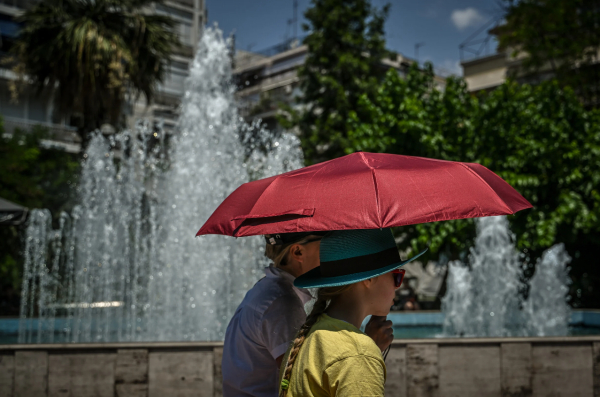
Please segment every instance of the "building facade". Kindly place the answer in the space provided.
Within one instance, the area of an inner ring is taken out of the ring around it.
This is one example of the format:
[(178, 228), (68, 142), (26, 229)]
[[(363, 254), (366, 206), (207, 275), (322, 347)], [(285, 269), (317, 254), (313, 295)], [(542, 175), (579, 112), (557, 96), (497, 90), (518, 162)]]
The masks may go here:
[[(154, 102), (149, 104), (142, 99), (130, 105), (127, 111), (127, 125), (132, 126), (138, 118), (145, 117), (151, 120), (163, 119), (167, 130), (172, 129), (175, 123), (180, 101), (184, 93), (184, 81), (188, 74), (189, 65), (193, 58), (196, 46), (206, 21), (205, 0), (168, 0), (161, 4), (153, 4), (147, 12), (170, 16), (178, 22), (177, 28), (182, 45), (172, 57), (169, 71), (163, 84), (159, 84)], [(45, 145), (58, 147), (71, 152), (78, 152), (80, 148), (80, 140), (76, 132), (76, 122), (73, 118), (60, 116), (54, 111), (52, 97), (36, 95), (33, 91), (25, 90), (17, 102), (12, 100), (8, 82), (16, 76), (7, 66), (0, 65), (0, 114), (3, 118), (5, 133), (10, 133), (16, 128), (28, 129), (35, 125), (43, 125), (49, 129), (53, 139), (44, 142)], [(0, 58), (4, 56), (17, 36), (20, 26), (15, 20), (26, 9), (34, 4), (35, 0), (0, 0)]]
[(541, 70), (533, 75), (529, 74), (525, 75), (520, 71), (520, 67), (526, 54), (521, 54), (513, 57), (511, 49), (506, 51), (499, 51), (495, 53), (462, 61), (463, 75), (470, 92), (476, 92), (484, 90), (490, 90), (504, 83), (509, 76), (513, 76), (523, 83), (540, 81), (551, 77), (551, 72), (549, 67)]
[[(484, 90), (492, 90), (505, 82), (510, 77), (521, 83), (535, 84), (550, 79), (554, 76), (552, 65), (548, 63), (535, 71), (527, 72), (523, 70), (522, 65), (528, 54), (523, 51), (515, 51), (515, 48), (508, 48), (502, 51), (496, 50), (490, 53), (479, 51), (488, 43), (497, 43), (498, 28), (503, 20), (491, 20), (495, 25), (488, 30), (489, 22), (476, 34), (485, 34), (484, 38), (473, 36), (468, 39), (459, 46), (461, 53), (461, 63), (464, 77), (470, 92), (476, 92)], [(471, 56), (463, 59), (464, 52), (469, 52)], [(598, 49), (596, 59), (600, 59), (600, 49)], [(479, 47), (479, 50), (472, 51), (473, 47)]]
[[(234, 61), (234, 78), (237, 85), (237, 95), (241, 114), (247, 119), (261, 118), (269, 130), (276, 131), (281, 129), (276, 120), (276, 116), (282, 103), (294, 107), (299, 106), (297, 99), (301, 94), (297, 72), (299, 67), (304, 64), (309, 48), (296, 39), (289, 39), (280, 44), (262, 51), (254, 52), (236, 50)], [(415, 61), (398, 53), (396, 59), (383, 59), (383, 67), (396, 69), (402, 76), (406, 75), (410, 67)], [(438, 88), (443, 89), (445, 81), (441, 76), (435, 76), (435, 81)]]
[(171, 58), (170, 70), (163, 83), (158, 86), (156, 96), (151, 104), (146, 103), (143, 98), (136, 102), (128, 118), (128, 124), (131, 128), (139, 118), (143, 118), (153, 121), (163, 120), (165, 131), (171, 132), (175, 126), (179, 113), (179, 106), (185, 91), (185, 80), (189, 74), (190, 64), (193, 60), (196, 48), (201, 36), (203, 28), (206, 23), (206, 11), (205, 0), (168, 0), (161, 4), (155, 4), (150, 12), (170, 16), (178, 22), (178, 31), (180, 38), (181, 46)]

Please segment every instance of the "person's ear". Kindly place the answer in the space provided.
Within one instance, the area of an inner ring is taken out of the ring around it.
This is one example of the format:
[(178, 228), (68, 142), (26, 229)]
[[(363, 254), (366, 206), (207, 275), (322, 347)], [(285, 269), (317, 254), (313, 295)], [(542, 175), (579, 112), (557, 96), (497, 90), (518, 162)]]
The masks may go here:
[(362, 281), (361, 282), (365, 288), (371, 288), (373, 285), (373, 278), (370, 278)]
[(303, 246), (299, 244), (295, 244), (290, 247), (290, 251), (289, 251), (292, 258), (298, 262), (303, 262), (304, 254), (304, 247), (301, 247)]

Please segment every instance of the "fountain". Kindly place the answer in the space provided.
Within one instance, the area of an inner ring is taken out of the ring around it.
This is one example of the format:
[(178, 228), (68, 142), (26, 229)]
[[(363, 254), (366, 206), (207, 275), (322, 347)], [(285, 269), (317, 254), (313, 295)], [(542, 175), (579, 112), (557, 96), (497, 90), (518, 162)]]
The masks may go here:
[[(108, 137), (96, 134), (87, 149), (78, 192), (78, 206), (69, 214), (62, 213), (54, 226), (48, 210), (32, 210), (26, 235), (25, 261), (18, 343), (222, 340), (226, 325), (242, 296), (260, 276), (264, 262), (261, 237), (234, 238), (221, 236), (192, 237), (218, 204), (240, 183), (301, 167), (302, 159), (297, 138), (290, 134), (274, 135), (256, 123), (249, 125), (241, 121), (234, 104), (227, 44), (217, 29), (206, 29), (192, 67), (176, 136), (170, 137), (158, 127), (142, 121), (134, 129)], [(570, 311), (565, 299), (568, 287), (567, 263), (570, 259), (562, 245), (551, 247), (537, 263), (534, 276), (525, 283), (521, 261), (504, 217), (477, 219), (478, 235), (467, 266), (457, 261), (449, 265), (447, 293), (443, 300), (443, 313), (393, 313), (388, 317), (416, 330), (414, 335), (392, 343), (388, 362), (387, 395), (592, 395), (596, 389), (598, 336), (548, 339), (528, 338), (505, 343), (506, 339), (448, 341), (431, 339), (423, 343), (408, 338), (467, 336), (537, 336), (566, 335)], [(222, 383), (218, 378), (222, 344), (216, 343), (90, 345), (30, 346), (0, 340), (0, 376), (1, 395), (74, 394), (127, 394), (132, 392), (155, 395), (165, 390), (176, 395), (199, 391), (204, 395), (222, 395)], [(600, 333), (600, 312), (578, 310), (580, 324), (595, 326), (594, 335)], [(0, 331), (8, 330), (12, 339), (15, 321), (5, 319)], [(436, 335), (423, 332), (434, 325)]]
[(557, 244), (546, 251), (536, 265), (535, 272), (529, 284), (528, 298), (523, 298), (528, 286), (523, 280), (521, 259), (514, 245), (514, 237), (509, 231), (507, 217), (489, 217), (477, 219), (477, 236), (470, 257), (470, 268), (456, 260), (450, 263), (447, 284), (447, 292), (442, 301), (442, 310), (445, 314), (443, 328), (445, 336), (550, 336), (567, 335), (570, 316), (570, 309), (567, 302), (568, 285), (569, 281), (567, 265), (570, 259), (562, 244)]
[(228, 43), (217, 28), (207, 28), (203, 35), (190, 71), (176, 136), (169, 140), (161, 129), (141, 120), (134, 129), (106, 138), (99, 133), (93, 136), (86, 151), (78, 194), (78, 205), (71, 214), (61, 214), (58, 229), (52, 230), (51, 216), (47, 210), (33, 210), (27, 232), (19, 339), (19, 343), (66, 342), (222, 340), (230, 317), (245, 293), (261, 275), (265, 262), (262, 252), (264, 245), (260, 237), (236, 239), (223, 236), (194, 237), (197, 230), (229, 193), (252, 178), (261, 178), (301, 167), (303, 162), (298, 139), (291, 134), (273, 135), (257, 122), (248, 126), (238, 114), (234, 99)]
[[(99, 133), (93, 136), (85, 154), (77, 205), (71, 214), (61, 214), (57, 229), (53, 229), (51, 214), (45, 210), (33, 210), (27, 231), (19, 335), (19, 343), (70, 342), (222, 340), (226, 326), (242, 296), (262, 274), (261, 266), (266, 265), (261, 237), (234, 238), (221, 236), (192, 237), (203, 223), (228, 194), (244, 182), (302, 167), (302, 156), (297, 138), (291, 134), (274, 135), (257, 123), (247, 124), (240, 117), (235, 105), (228, 45), (217, 28), (206, 29), (191, 67), (176, 136), (170, 137), (159, 127), (142, 120), (132, 129), (106, 138)], [(547, 251), (539, 262), (528, 289), (523, 281), (520, 259), (505, 217), (478, 219), (478, 236), (471, 252), (470, 267), (455, 261), (449, 265), (448, 291), (442, 302), (444, 336), (566, 335), (570, 312), (565, 300), (567, 288), (566, 264), (570, 261), (561, 244)]]
[(526, 321), (525, 327), (528, 335), (545, 336), (568, 335), (568, 322), (571, 315), (571, 311), (566, 298), (569, 290), (568, 285), (570, 281), (567, 266), (571, 259), (567, 253), (563, 244), (557, 244), (544, 252), (537, 264), (535, 273), (529, 284), (530, 286), (529, 295), (523, 306), (523, 311)]

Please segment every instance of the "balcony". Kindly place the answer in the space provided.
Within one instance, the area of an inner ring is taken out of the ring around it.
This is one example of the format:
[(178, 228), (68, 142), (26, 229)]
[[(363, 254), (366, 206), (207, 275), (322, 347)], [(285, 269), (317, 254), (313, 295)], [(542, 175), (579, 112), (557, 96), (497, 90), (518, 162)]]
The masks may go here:
[(37, 124), (47, 128), (49, 132), (50, 138), (42, 140), (42, 145), (47, 148), (55, 148), (67, 151), (73, 153), (78, 153), (81, 147), (80, 143), (81, 141), (76, 128), (70, 126), (47, 123), (16, 118), (4, 116), (2, 116), (4, 129), (5, 133), (11, 133), (17, 128), (19, 128), (27, 131)]
[(0, 0), (0, 5), (2, 5), (23, 10), (30, 7), (31, 6), (37, 2), (37, 0)]

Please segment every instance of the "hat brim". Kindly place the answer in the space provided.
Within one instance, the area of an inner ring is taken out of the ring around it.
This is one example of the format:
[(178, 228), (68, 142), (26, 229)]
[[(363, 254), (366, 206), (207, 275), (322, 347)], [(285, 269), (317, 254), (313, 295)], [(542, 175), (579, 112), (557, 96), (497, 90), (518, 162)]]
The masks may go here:
[(380, 268), (363, 272), (350, 274), (341, 276), (326, 277), (322, 276), (320, 266), (317, 267), (298, 277), (294, 281), (294, 286), (301, 288), (315, 288), (339, 286), (351, 284), (369, 279), (387, 273), (404, 265), (418, 258), (425, 253), (429, 249), (426, 249), (406, 261), (399, 262)]

